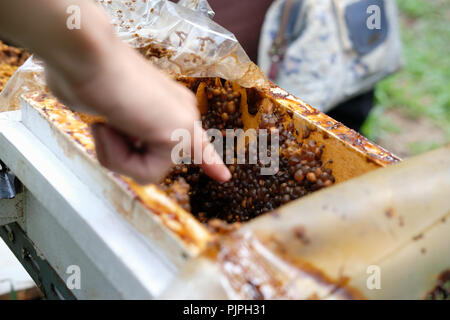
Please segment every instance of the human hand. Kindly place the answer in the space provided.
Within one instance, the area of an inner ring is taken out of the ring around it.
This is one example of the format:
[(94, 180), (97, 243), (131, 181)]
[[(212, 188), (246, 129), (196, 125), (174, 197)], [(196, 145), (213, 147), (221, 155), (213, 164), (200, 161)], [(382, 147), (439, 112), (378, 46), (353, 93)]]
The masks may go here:
[(47, 81), (51, 90), (66, 104), (76, 109), (106, 116), (109, 124), (97, 124), (92, 127), (96, 145), (97, 157), (101, 164), (114, 171), (131, 177), (141, 184), (158, 182), (165, 176), (172, 165), (171, 153), (175, 143), (170, 137), (176, 129), (188, 129), (192, 138), (191, 145), (202, 144), (202, 167), (206, 174), (219, 181), (227, 181), (232, 177), (219, 155), (215, 151), (211, 152), (212, 146), (204, 133), (200, 135), (194, 135), (195, 123), (200, 117), (195, 96), (186, 88), (172, 80), (155, 68), (132, 49), (120, 46), (118, 50), (104, 57), (91, 77), (82, 83), (72, 83), (64, 74), (51, 67), (47, 68)]

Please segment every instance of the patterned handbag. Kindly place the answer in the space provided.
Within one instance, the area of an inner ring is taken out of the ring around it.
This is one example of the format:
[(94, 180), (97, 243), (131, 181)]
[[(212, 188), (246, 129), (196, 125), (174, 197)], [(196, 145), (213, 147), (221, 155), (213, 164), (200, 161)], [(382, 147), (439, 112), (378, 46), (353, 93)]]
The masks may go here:
[(400, 39), (397, 15), (397, 8), (394, 0), (276, 0), (267, 13), (261, 36), (259, 51), (259, 65), (272, 81), (322, 111), (327, 111), (342, 102), (370, 90), (382, 79), (401, 68), (402, 64)]

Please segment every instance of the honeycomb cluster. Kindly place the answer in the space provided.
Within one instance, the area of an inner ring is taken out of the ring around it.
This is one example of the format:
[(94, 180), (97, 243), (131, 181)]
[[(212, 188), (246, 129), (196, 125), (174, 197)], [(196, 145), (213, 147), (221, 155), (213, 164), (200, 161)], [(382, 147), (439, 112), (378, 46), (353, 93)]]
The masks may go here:
[(242, 115), (240, 108), (240, 104), (241, 94), (233, 89), (229, 82), (225, 82), (223, 86), (218, 83), (208, 85), (206, 88), (209, 110), (206, 114), (202, 115), (202, 124), (204, 129), (215, 128), (220, 130), (229, 129), (243, 128)]
[[(255, 99), (255, 93), (248, 89), (246, 95), (248, 108), (247, 112), (251, 114), (261, 112), (261, 120), (257, 129), (278, 130), (280, 150), (279, 171), (274, 175), (261, 175), (261, 168), (269, 166), (257, 160), (257, 164), (238, 164), (235, 156), (234, 164), (226, 164), (233, 176), (230, 181), (223, 183), (216, 182), (207, 176), (202, 169), (195, 165), (187, 165), (183, 164), (175, 166), (161, 184), (161, 188), (185, 209), (193, 213), (201, 221), (205, 223), (214, 220), (219, 219), (229, 223), (243, 222), (275, 209), (286, 203), (299, 198), (319, 189), (332, 185), (335, 181), (331, 170), (326, 167), (328, 163), (322, 163), (323, 144), (319, 146), (314, 140), (306, 140), (302, 143), (298, 142), (296, 137), (297, 133), (292, 120), (292, 113), (284, 111), (272, 104), (268, 110), (262, 111), (256, 103), (260, 103), (261, 99)], [(202, 116), (203, 129), (215, 128), (220, 130), (243, 128), (242, 113), (247, 110), (241, 110), (241, 105), (242, 94), (228, 82), (208, 81), (205, 89), (209, 108)], [(245, 145), (245, 153), (248, 161), (250, 144)], [(271, 142), (269, 138), (267, 153), (270, 157)], [(237, 155), (236, 145), (234, 152)]]

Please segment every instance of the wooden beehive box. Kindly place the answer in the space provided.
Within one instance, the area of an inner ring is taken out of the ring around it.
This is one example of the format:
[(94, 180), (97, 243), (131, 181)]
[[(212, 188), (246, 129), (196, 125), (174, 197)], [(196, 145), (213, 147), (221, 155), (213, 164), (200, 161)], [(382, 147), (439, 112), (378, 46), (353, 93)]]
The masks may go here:
[[(177, 265), (181, 265), (189, 258), (199, 254), (216, 235), (197, 220), (195, 216), (180, 207), (155, 185), (140, 186), (128, 178), (117, 175), (101, 167), (95, 157), (95, 147), (86, 118), (72, 112), (47, 93), (43, 92), (26, 95), (23, 99), (22, 108), (22, 121), (47, 147), (69, 166), (78, 177), (89, 186), (92, 191), (106, 201), (159, 249), (165, 257)], [(324, 145), (323, 161), (333, 160), (330, 164), (337, 184), (373, 170), (398, 162), (398, 158), (356, 133), (276, 86), (267, 89), (258, 91), (258, 108), (269, 102), (289, 113), (298, 133), (298, 141), (313, 139)], [(251, 89), (245, 89), (233, 84), (241, 93), (241, 106), (242, 118), (245, 128), (255, 128), (261, 119), (261, 109), (253, 116), (248, 111), (247, 94)], [(183, 83), (192, 89), (197, 95), (200, 108), (205, 108), (204, 86), (199, 79), (183, 79)]]

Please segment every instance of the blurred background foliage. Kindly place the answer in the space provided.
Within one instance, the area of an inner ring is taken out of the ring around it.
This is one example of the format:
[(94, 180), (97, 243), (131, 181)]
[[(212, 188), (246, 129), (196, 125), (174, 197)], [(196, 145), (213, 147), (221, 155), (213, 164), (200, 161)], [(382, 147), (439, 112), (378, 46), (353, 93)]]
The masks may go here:
[(441, 146), (450, 143), (450, 0), (396, 0), (399, 6), (403, 43), (404, 68), (399, 72), (379, 83), (376, 89), (376, 106), (363, 127), (363, 134), (386, 148), (390, 151), (402, 157), (412, 156)]

